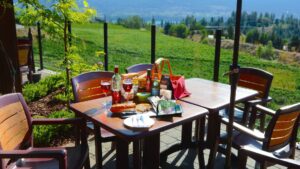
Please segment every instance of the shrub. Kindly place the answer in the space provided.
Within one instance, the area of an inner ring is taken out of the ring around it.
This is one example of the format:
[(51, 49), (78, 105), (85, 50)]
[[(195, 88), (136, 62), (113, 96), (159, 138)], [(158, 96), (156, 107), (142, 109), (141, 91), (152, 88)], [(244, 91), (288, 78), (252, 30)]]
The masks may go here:
[(271, 60), (275, 59), (275, 54), (273, 48), (272, 42), (270, 40), (267, 45), (268, 46), (259, 46), (257, 50), (257, 56), (263, 59)]
[(122, 25), (127, 28), (139, 29), (143, 27), (144, 27), (145, 23), (143, 19), (139, 16), (135, 15), (136, 16), (130, 16), (124, 19), (120, 18), (117, 21), (118, 24), (121, 25)]
[(63, 76), (61, 75), (52, 75), (54, 76), (50, 76), (43, 79), (39, 82), (34, 84), (29, 84), (25, 85), (23, 89), (23, 93), (24, 97), (27, 102), (31, 102), (39, 99), (45, 96), (51, 92), (56, 90), (64, 85), (65, 81)]
[[(60, 139), (66, 137), (71, 136), (71, 131), (73, 130), (71, 125), (37, 125), (39, 126), (35, 126), (33, 130), (34, 142), (34, 146), (48, 146), (52, 144), (55, 140), (56, 139)], [(61, 111), (54, 112), (47, 117), (49, 118), (73, 118), (75, 115), (71, 112), (65, 110), (61, 110)], [(43, 118), (45, 117), (37, 116), (34, 118)]]
[(169, 35), (170, 35), (182, 38), (186, 38), (189, 33), (189, 29), (184, 24), (180, 24), (178, 25), (171, 25), (170, 29), (169, 30)]
[[(59, 102), (63, 103), (67, 103), (68, 101), (68, 96), (64, 93), (60, 93), (56, 95), (53, 97), (53, 100)], [(72, 97), (73, 95), (72, 94), (70, 99), (73, 100), (75, 99)]]

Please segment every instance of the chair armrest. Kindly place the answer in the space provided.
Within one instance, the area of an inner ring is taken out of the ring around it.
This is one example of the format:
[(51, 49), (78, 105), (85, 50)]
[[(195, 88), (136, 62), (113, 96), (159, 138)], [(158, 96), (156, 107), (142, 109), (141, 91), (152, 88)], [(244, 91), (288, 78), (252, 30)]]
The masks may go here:
[(67, 154), (65, 149), (63, 148), (29, 148), (31, 149), (24, 150), (20, 150), (4, 151), (0, 151), (0, 160), (1, 160), (5, 158), (13, 159), (24, 158), (54, 158), (58, 160), (60, 169), (66, 169), (67, 167)]
[[(233, 127), (234, 129), (239, 131), (252, 137), (260, 141), (264, 141), (265, 139), (265, 138), (264, 134), (257, 130), (256, 129), (252, 130), (246, 127), (235, 122), (233, 122)], [(229, 119), (227, 118), (223, 118), (222, 117), (221, 122), (227, 125), (229, 125)]]
[(4, 151), (0, 151), (0, 159), (5, 158), (55, 158), (60, 159), (60, 158), (64, 159), (66, 156), (66, 150), (63, 148), (29, 148), (31, 149), (24, 150), (20, 150)]
[(83, 119), (79, 118), (55, 118), (57, 119), (51, 118), (53, 119), (32, 119), (32, 124), (35, 125), (53, 125), (64, 124), (68, 124), (77, 125), (84, 124), (84, 123)]
[[(277, 164), (285, 166), (291, 168), (299, 168), (300, 166), (300, 162), (292, 159), (284, 158), (279, 158), (275, 157), (272, 153), (268, 152), (252, 147), (248, 146), (244, 146), (243, 148), (239, 150), (238, 155), (240, 159), (240, 155), (241, 156), (245, 157), (248, 156), (258, 161), (266, 161)], [(239, 166), (239, 168), (245, 167), (243, 166)]]
[(257, 110), (261, 111), (263, 113), (273, 116), (276, 114), (276, 111), (273, 110), (260, 105), (256, 105), (255, 108)]
[(247, 101), (248, 104), (250, 104), (250, 106), (255, 106), (253, 105), (265, 103), (272, 101), (272, 98), (270, 96), (266, 99), (258, 99)]

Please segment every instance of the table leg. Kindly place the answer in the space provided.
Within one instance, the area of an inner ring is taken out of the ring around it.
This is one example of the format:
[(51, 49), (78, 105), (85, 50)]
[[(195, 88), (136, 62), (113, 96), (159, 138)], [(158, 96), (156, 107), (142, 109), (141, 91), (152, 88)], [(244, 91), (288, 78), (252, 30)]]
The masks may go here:
[(120, 139), (117, 139), (116, 142), (116, 168), (119, 169), (129, 169), (129, 163), (128, 152), (129, 154), (128, 149), (128, 142), (124, 140)]
[(133, 142), (133, 161), (134, 169), (140, 169), (142, 168), (142, 164), (141, 162), (142, 158), (141, 153), (141, 141), (143, 140), (137, 140)]
[(96, 168), (98, 169), (102, 169), (102, 152), (101, 137), (101, 133), (100, 126), (96, 123), (92, 123), (94, 124), (94, 128), (95, 142), (95, 148), (96, 164)]
[(210, 112), (208, 120), (208, 125), (207, 138), (207, 142), (208, 146), (210, 149), (209, 159), (208, 163), (208, 167), (209, 169), (213, 169), (214, 168), (214, 164), (217, 151), (219, 139), (220, 133), (220, 121), (218, 113), (218, 111), (213, 111), (215, 112)]
[(196, 130), (198, 130), (196, 139), (199, 141), (198, 150), (198, 156), (199, 166), (201, 169), (205, 169), (205, 165), (204, 154), (204, 145), (205, 147), (204, 143), (205, 129), (205, 116), (201, 118), (202, 119), (197, 120), (197, 125), (195, 125), (199, 128)]
[(143, 158), (143, 163), (145, 164), (146, 168), (153, 169), (159, 169), (160, 159), (160, 135), (159, 133), (154, 135), (146, 137), (144, 140), (144, 144), (143, 149), (144, 147)]

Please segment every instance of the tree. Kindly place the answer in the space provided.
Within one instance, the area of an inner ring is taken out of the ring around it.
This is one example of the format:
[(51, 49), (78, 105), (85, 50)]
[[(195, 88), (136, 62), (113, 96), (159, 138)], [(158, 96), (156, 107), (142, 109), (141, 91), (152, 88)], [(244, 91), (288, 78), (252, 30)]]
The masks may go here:
[(249, 43), (257, 43), (259, 40), (259, 33), (257, 29), (255, 28), (251, 30), (246, 34), (246, 42)]
[(267, 45), (267, 46), (264, 47), (260, 46), (259, 47), (257, 50), (257, 55), (261, 58), (269, 60), (271, 60), (275, 59), (274, 53), (273, 46), (271, 41), (269, 41)]
[(189, 31), (187, 27), (187, 26), (184, 25), (184, 24), (181, 24), (177, 25), (171, 25), (170, 29), (169, 30), (169, 35), (170, 35), (182, 38), (186, 38), (189, 33)]
[(296, 51), (300, 51), (300, 40), (298, 36), (293, 36), (290, 41), (289, 46), (290, 48), (294, 48), (295, 50)]
[(234, 37), (234, 27), (231, 25), (227, 27), (227, 31), (228, 37), (229, 39), (233, 39)]
[(269, 35), (266, 33), (261, 33), (259, 37), (259, 42), (262, 44), (266, 45), (270, 39), (269, 40)]
[(164, 33), (168, 35), (169, 35), (169, 31), (171, 27), (171, 23), (170, 22), (166, 22), (164, 26)]
[[(37, 22), (41, 22), (45, 31), (54, 38), (63, 39), (64, 49), (64, 60), (63, 65), (65, 66), (66, 76), (66, 94), (70, 103), (70, 91), (69, 93), (70, 85), (70, 69), (74, 68), (79, 69), (73, 64), (77, 61), (81, 61), (80, 57), (78, 53), (75, 45), (71, 46), (68, 42), (70, 37), (76, 37), (68, 32), (68, 23), (81, 23), (88, 22), (96, 13), (96, 11), (88, 6), (87, 0), (55, 0), (51, 1), (51, 5), (43, 5), (40, 1), (36, 0), (19, 0), (19, 4), (26, 8), (21, 9), (19, 18), (21, 23), (27, 25), (33, 25)], [(79, 7), (78, 2), (82, 2), (83, 7)]]
[[(117, 22), (118, 24), (122, 25), (127, 28), (138, 29), (142, 28), (144, 25), (144, 21), (140, 16), (134, 15), (136, 16), (130, 16), (124, 19), (119, 18)], [(153, 19), (152, 17), (152, 22), (155, 23), (154, 17)]]

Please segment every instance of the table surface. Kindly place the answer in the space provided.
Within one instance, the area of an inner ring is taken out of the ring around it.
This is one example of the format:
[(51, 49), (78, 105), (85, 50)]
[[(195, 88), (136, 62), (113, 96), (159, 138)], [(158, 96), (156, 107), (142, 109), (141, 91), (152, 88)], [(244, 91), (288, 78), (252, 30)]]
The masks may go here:
[(202, 116), (208, 114), (208, 110), (195, 105), (190, 104), (185, 102), (180, 102), (183, 109), (182, 117), (159, 118), (152, 118), (155, 120), (155, 124), (151, 128), (147, 129), (139, 130), (127, 128), (123, 123), (123, 119), (119, 117), (114, 116), (110, 111), (106, 111), (103, 105), (104, 101), (111, 101), (111, 97), (102, 98), (88, 101), (76, 103), (71, 104), (70, 108), (76, 113), (80, 116), (86, 118), (86, 119), (98, 124), (105, 129), (113, 133), (118, 136), (123, 138), (129, 141), (133, 141), (137, 139), (159, 133), (160, 132), (183, 124), (187, 122), (190, 122), (197, 119)]
[[(187, 79), (185, 82), (188, 91), (193, 94), (188, 97), (181, 99), (181, 100), (185, 102), (194, 104), (205, 108), (211, 111), (216, 111), (224, 108), (230, 105), (230, 98), (231, 86), (227, 84), (220, 83), (198, 78), (193, 78), (191, 79)], [(236, 103), (248, 100), (258, 94), (258, 92), (254, 90), (238, 87), (236, 93)]]

